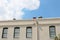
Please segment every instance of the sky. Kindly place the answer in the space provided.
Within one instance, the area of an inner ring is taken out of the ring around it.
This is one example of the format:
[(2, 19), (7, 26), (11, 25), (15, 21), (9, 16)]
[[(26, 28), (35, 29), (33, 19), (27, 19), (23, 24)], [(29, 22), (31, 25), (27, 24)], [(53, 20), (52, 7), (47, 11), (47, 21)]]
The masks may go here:
[(55, 18), (56, 17), (60, 17), (60, 0), (0, 0), (0, 20), (12, 20), (14, 18), (18, 19), (16, 20), (21, 19), (32, 19), (33, 17), (37, 17), (42, 16), (44, 18), (51, 18), (51, 17)]
[(25, 14), (26, 13), (23, 18), (32, 18), (33, 16), (37, 17), (42, 16), (44, 18), (59, 18), (60, 16), (60, 0), (40, 0), (40, 5), (38, 9), (30, 11), (31, 10), (24, 10)]

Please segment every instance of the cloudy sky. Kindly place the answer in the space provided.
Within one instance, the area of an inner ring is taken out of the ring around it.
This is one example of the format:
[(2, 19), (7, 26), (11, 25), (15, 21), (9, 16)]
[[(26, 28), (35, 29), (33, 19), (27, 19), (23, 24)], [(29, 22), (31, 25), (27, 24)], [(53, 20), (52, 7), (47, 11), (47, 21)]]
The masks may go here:
[(36, 17), (43, 16), (44, 18), (53, 17), (60, 17), (60, 0), (0, 0), (0, 20), (10, 20), (14, 18), (19, 19), (31, 19), (32, 17)]

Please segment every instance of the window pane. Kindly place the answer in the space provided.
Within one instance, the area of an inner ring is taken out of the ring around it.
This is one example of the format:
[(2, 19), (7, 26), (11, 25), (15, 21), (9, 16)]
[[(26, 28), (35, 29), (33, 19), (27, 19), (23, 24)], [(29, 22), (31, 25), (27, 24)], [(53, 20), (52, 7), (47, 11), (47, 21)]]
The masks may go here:
[(8, 28), (3, 28), (2, 38), (7, 38), (7, 36)]
[(54, 35), (49, 36), (52, 38), (53, 38), (56, 36)]
[(14, 38), (18, 38), (19, 36), (20, 28), (19, 27), (15, 27), (14, 32)]
[(32, 36), (32, 27), (27, 27), (26, 37), (29, 38), (33, 37)]
[(7, 38), (7, 34), (3, 34), (3, 38)]
[(56, 29), (52, 27), (51, 26), (50, 31), (54, 31)]
[(50, 26), (49, 30), (50, 28), (50, 37), (53, 38), (56, 36), (55, 30), (55, 26)]
[(19, 34), (15, 34), (15, 38), (20, 36), (19, 35)]
[(21, 30), (19, 29), (15, 29), (15, 32), (19, 32)]
[(52, 30), (50, 29), (51, 32), (55, 32), (55, 30)]
[(31, 28), (29, 28), (28, 27), (27, 32), (32, 32)]
[(50, 31), (50, 33), (55, 33), (55, 31)]
[(7, 29), (4, 29), (4, 33), (7, 33)]
[(27, 33), (27, 37), (32, 37), (32, 33)]

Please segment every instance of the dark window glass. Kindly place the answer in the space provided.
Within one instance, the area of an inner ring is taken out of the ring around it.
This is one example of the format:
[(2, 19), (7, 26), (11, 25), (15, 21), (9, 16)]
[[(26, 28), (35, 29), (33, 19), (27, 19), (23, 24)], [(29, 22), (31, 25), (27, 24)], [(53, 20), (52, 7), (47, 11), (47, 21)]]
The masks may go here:
[(56, 35), (55, 26), (50, 26), (49, 28), (50, 38), (54, 38)]
[(3, 28), (2, 38), (7, 38), (7, 36), (8, 28)]
[(32, 27), (27, 27), (26, 32), (26, 36), (27, 38), (31, 38), (32, 36)]
[(15, 27), (14, 30), (14, 38), (19, 38), (20, 28), (19, 27)]

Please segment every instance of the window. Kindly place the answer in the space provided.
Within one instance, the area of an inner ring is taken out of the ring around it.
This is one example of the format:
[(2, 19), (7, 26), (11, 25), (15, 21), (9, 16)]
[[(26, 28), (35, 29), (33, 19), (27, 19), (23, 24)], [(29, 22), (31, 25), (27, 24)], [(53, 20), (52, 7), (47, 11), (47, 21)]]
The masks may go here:
[(49, 28), (50, 38), (54, 38), (56, 35), (55, 26), (50, 26)]
[(27, 27), (26, 32), (26, 38), (31, 38), (32, 36), (32, 27)]
[(7, 36), (8, 28), (3, 28), (2, 38), (7, 38)]
[(19, 27), (15, 27), (14, 30), (14, 38), (19, 38), (20, 28)]

